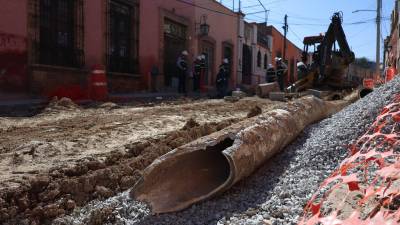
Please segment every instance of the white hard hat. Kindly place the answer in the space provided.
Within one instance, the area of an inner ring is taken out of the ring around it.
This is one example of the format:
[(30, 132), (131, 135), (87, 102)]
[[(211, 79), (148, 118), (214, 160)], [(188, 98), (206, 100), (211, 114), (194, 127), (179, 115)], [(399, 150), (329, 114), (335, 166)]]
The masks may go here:
[(274, 68), (273, 67), (273, 65), (272, 64), (268, 64), (268, 69)]
[(276, 56), (275, 61), (281, 61), (283, 59), (279, 57), (277, 57)]
[(201, 56), (202, 59), (206, 59), (206, 57), (203, 53)]
[(224, 58), (223, 63), (229, 63), (229, 60), (226, 58)]
[(297, 67), (304, 66), (306, 65), (302, 62), (298, 62), (297, 65)]
[(188, 53), (185, 49), (183, 52), (182, 50), (182, 55), (188, 56)]
[(196, 57), (198, 58), (196, 59), (201, 60), (203, 58), (202, 55), (200, 55)]

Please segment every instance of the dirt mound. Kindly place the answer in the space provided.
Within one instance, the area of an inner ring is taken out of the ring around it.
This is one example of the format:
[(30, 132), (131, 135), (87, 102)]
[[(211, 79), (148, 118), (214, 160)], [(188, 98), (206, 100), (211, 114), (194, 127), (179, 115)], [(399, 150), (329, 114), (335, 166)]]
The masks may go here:
[(262, 109), (258, 106), (256, 106), (252, 108), (247, 115), (247, 118), (249, 118), (257, 116), (261, 114), (262, 113)]
[(188, 130), (195, 127), (199, 126), (199, 123), (197, 122), (196, 121), (194, 118), (190, 118), (186, 123), (182, 129), (183, 130)]
[(112, 102), (108, 102), (104, 103), (100, 105), (99, 104), (99, 108), (105, 109), (107, 110), (111, 110), (115, 109), (120, 108), (118, 105)]
[(45, 113), (55, 113), (63, 111), (70, 111), (79, 110), (80, 108), (80, 106), (73, 102), (71, 99), (63, 97), (64, 98), (59, 99), (57, 98), (59, 97), (55, 96), (44, 110)]

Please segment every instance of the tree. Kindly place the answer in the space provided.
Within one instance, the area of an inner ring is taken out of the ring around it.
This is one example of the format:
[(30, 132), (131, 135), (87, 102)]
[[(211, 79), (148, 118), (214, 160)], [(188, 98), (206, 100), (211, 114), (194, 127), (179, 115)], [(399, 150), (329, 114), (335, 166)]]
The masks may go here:
[(365, 57), (360, 57), (362, 58), (356, 58), (354, 63), (352, 63), (362, 68), (368, 69), (372, 69), (376, 67), (375, 66), (376, 63), (370, 60)]

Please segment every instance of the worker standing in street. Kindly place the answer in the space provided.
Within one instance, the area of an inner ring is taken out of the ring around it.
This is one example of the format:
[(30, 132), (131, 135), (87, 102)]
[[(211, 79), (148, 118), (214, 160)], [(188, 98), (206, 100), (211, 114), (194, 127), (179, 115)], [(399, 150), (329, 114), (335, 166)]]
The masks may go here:
[(188, 68), (187, 58), (188, 54), (188, 53), (185, 49), (178, 58), (177, 60), (178, 74), (179, 83), (178, 86), (178, 92), (181, 93), (185, 94), (186, 92), (186, 76)]
[(297, 64), (297, 68), (298, 80), (302, 79), (306, 77), (308, 73), (308, 69), (306, 64), (303, 62), (298, 62)]
[(205, 89), (204, 84), (205, 86), (205, 78), (206, 70), (208, 69), (207, 67), (207, 63), (205, 54), (202, 54), (201, 57), (201, 68), (200, 79), (199, 84), (200, 82), (200, 87), (201, 91), (204, 91)]
[(219, 68), (219, 73), (218, 71), (216, 83), (218, 95), (219, 98), (222, 98), (227, 95), (228, 82), (230, 73), (229, 66), (229, 60), (225, 58)]
[(272, 64), (269, 64), (267, 69), (266, 76), (266, 81), (267, 83), (271, 83), (276, 81), (276, 73), (275, 69)]
[(193, 78), (193, 91), (198, 92), (200, 88), (200, 81), (203, 64), (203, 60), (201, 55), (200, 55), (196, 57), (196, 59), (193, 64), (194, 69)]
[(280, 90), (283, 91), (284, 91), (285, 86), (284, 82), (285, 78), (285, 75), (287, 71), (287, 66), (282, 60), (282, 58), (277, 58), (279, 57), (275, 58), (276, 62), (276, 70), (277, 80), (279, 84)]

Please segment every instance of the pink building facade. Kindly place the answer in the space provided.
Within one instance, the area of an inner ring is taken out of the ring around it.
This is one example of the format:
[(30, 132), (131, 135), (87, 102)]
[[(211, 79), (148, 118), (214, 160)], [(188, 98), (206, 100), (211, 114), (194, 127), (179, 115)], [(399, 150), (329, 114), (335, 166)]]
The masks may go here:
[[(207, 55), (207, 70), (203, 79), (203, 84), (208, 91), (214, 89), (216, 73), (223, 58), (229, 58), (232, 70), (230, 82), (232, 89), (236, 84), (238, 21), (238, 15), (214, 0), (170, 0), (160, 1), (138, 0), (103, 0), (99, 1), (85, 0), (0, 0), (0, 78), (0, 94), (4, 92), (14, 92), (45, 96), (63, 95), (78, 99), (87, 97), (88, 78), (94, 65), (103, 65), (107, 74), (108, 90), (113, 93), (131, 93), (151, 90), (152, 79), (156, 80), (155, 85), (159, 91), (176, 91), (176, 74), (175, 61), (181, 50), (188, 50), (189, 59), (191, 63), (198, 54)], [(151, 67), (158, 67), (159, 75), (150, 76)], [(202, 25), (207, 25), (209, 32), (202, 32)], [(188, 75), (187, 82), (190, 91), (191, 79)]]
[[(231, 65), (231, 76), (230, 83), (233, 88), (236, 84), (236, 78), (237, 58), (236, 47), (238, 32), (238, 15), (214, 0), (203, 0), (181, 1), (170, 0), (164, 1), (147, 1), (143, 0), (141, 3), (141, 23), (140, 38), (141, 42), (140, 49), (141, 68), (144, 74), (149, 74), (152, 65), (156, 65), (160, 72), (159, 76), (155, 77), (156, 81), (157, 89), (166, 90), (175, 90), (177, 81), (175, 67), (176, 60), (182, 50), (187, 50), (189, 53), (189, 62), (193, 62), (198, 55), (203, 54), (206, 56), (207, 69), (202, 80), (203, 86), (208, 90), (212, 90), (215, 86), (215, 79), (218, 68), (223, 58), (228, 58)], [(210, 31), (206, 34), (201, 32), (201, 25), (207, 24)], [(187, 82), (190, 91), (192, 82), (188, 77)]]

